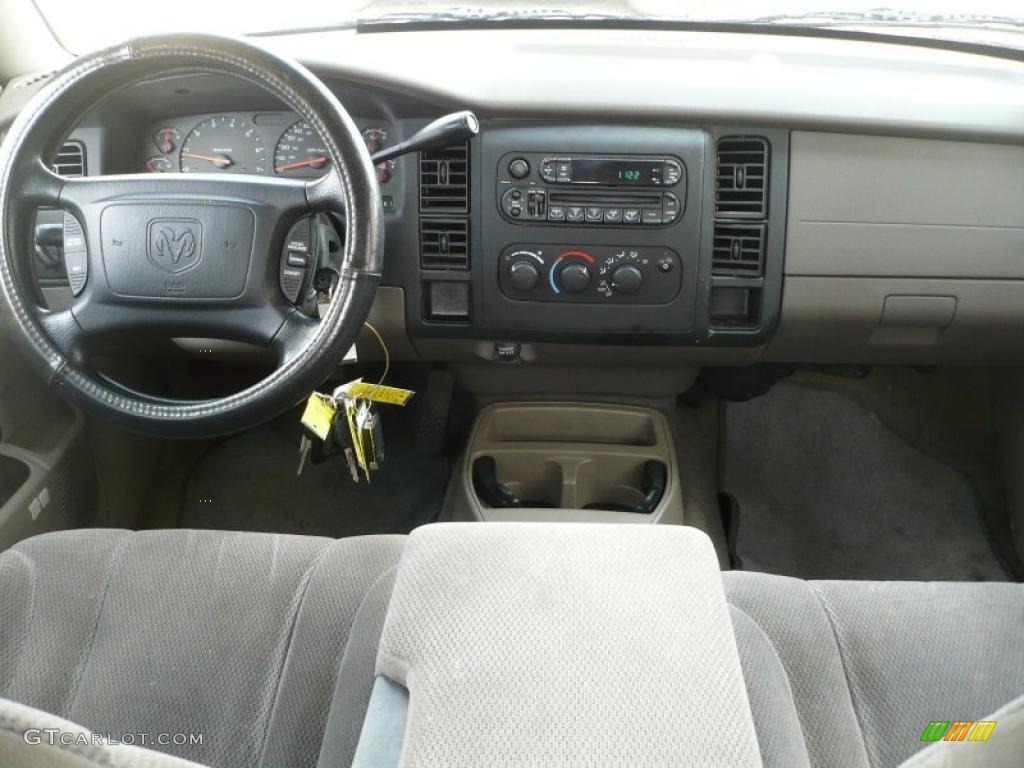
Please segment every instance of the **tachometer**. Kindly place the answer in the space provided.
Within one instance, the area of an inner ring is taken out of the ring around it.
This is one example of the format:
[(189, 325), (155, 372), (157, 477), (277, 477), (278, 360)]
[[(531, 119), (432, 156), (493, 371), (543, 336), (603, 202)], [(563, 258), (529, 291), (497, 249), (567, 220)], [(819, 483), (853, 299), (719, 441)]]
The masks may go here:
[(245, 121), (232, 116), (216, 116), (203, 121), (190, 131), (182, 145), (180, 156), (180, 167), (182, 172), (221, 172), (251, 174), (263, 174), (267, 173), (265, 148), (261, 137), (257, 131)]
[(316, 177), (322, 174), (329, 164), (328, 153), (323, 141), (317, 133), (306, 121), (300, 120), (289, 127), (278, 141), (274, 154), (274, 172), (283, 175), (305, 177)]

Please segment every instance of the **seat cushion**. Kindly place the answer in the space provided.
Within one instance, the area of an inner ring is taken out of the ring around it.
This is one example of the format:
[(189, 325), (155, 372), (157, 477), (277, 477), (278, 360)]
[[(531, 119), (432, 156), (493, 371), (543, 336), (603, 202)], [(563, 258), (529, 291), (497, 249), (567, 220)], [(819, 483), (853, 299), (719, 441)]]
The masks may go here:
[(765, 766), (897, 766), (922, 748), (921, 735), (931, 720), (980, 720), (1024, 693), (1024, 585), (996, 583), (805, 581), (766, 574), (731, 572), (723, 575)]
[[(236, 532), (170, 530), (137, 532), (92, 529), (48, 534), (21, 542), (0, 557), (0, 695), (76, 722), (99, 734), (202, 734), (201, 743), (150, 747), (218, 768), (281, 765), (316, 766), (338, 675), (350, 636), (361, 634), (353, 622), (368, 592), (388, 578), (403, 545), (403, 537), (361, 537), (342, 540)], [(361, 723), (373, 675), (346, 674), (348, 713), (331, 713), (332, 721)], [(355, 748), (338, 739), (337, 749)]]

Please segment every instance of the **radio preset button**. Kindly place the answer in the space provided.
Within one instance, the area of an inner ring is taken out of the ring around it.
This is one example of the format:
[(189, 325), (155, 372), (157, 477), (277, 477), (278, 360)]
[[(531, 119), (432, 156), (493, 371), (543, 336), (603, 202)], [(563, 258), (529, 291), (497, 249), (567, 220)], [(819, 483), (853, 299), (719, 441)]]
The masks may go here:
[(623, 211), (623, 222), (627, 224), (637, 224), (641, 223), (641, 209), (637, 208), (625, 208)]
[(571, 206), (566, 209), (566, 216), (565, 218), (567, 222), (580, 222), (584, 220), (584, 208), (577, 206)]
[(616, 208), (607, 208), (604, 212), (604, 219), (605, 223), (620, 223), (622, 220), (622, 209)]
[(548, 206), (548, 221), (561, 221), (565, 220), (565, 209), (560, 206)]
[(601, 223), (604, 218), (604, 209), (600, 207), (587, 207), (585, 210), (585, 220), (590, 223)]

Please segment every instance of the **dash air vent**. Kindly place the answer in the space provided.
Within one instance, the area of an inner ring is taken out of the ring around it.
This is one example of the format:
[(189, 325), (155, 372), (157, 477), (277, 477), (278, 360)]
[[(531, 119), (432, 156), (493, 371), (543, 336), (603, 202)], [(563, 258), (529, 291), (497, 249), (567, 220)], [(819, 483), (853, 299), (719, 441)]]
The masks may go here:
[(85, 175), (86, 170), (84, 145), (78, 141), (69, 141), (63, 145), (55, 160), (53, 168), (55, 172), (62, 176), (69, 177), (80, 177)]
[(719, 276), (761, 277), (764, 273), (765, 226), (715, 223), (712, 262), (712, 275)]
[(453, 219), (425, 218), (420, 220), (420, 240), (421, 268), (428, 269), (465, 270), (469, 268), (469, 222), (464, 219)]
[(768, 147), (766, 140), (759, 137), (723, 137), (718, 141), (715, 189), (715, 217), (764, 219), (767, 213)]
[(468, 143), (444, 149), (420, 153), (420, 211), (426, 213), (469, 213), (469, 150)]

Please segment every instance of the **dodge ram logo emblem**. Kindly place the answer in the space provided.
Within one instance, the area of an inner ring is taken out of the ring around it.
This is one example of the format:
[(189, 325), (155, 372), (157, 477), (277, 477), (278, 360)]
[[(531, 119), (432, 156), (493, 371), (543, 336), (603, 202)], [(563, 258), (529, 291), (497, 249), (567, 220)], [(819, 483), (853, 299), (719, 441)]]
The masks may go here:
[(201, 223), (193, 219), (155, 219), (149, 222), (148, 235), (148, 258), (158, 268), (172, 274), (177, 274), (187, 271), (198, 264), (201, 257)]

